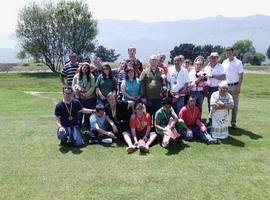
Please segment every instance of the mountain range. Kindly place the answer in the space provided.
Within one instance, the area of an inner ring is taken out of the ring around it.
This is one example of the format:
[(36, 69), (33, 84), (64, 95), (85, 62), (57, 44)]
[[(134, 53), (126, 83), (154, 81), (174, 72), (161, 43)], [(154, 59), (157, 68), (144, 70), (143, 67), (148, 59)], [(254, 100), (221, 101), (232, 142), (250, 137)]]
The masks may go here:
[[(107, 19), (98, 21), (98, 26), (99, 32), (97, 38), (98, 44), (105, 46), (107, 48), (115, 49), (116, 53), (121, 54), (119, 60), (127, 58), (127, 48), (133, 46), (137, 48), (137, 57), (145, 63), (150, 55), (160, 52), (164, 52), (168, 59), (170, 50), (182, 43), (191, 43), (197, 45), (203, 45), (207, 44), (229, 46), (238, 40), (250, 39), (258, 52), (265, 53), (270, 44), (270, 16), (259, 15), (245, 17), (231, 18), (221, 16), (211, 17), (201, 19), (193, 20), (166, 21), (162, 22), (145, 22), (133, 20), (117, 20)], [(2, 44), (6, 45), (4, 51), (7, 52), (7, 43), (14, 44), (14, 40), (10, 39), (8, 40), (6, 35), (0, 34), (0, 63), (3, 63)], [(14, 56), (9, 52), (4, 58), (5, 62), (9, 61), (14, 63)]]

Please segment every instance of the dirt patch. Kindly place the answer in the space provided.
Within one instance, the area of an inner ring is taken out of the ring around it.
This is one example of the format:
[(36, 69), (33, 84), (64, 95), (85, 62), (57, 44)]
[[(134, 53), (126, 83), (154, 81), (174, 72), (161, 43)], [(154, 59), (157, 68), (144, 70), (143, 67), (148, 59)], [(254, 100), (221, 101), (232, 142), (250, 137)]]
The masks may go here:
[(8, 72), (13, 71), (15, 66), (17, 65), (15, 64), (1, 64), (0, 62), (0, 72)]
[[(23, 93), (33, 96), (39, 97), (44, 99), (48, 99), (48, 100), (52, 101), (52, 102), (54, 105), (55, 107), (56, 105), (58, 102), (59, 101), (55, 98), (51, 97), (45, 95), (45, 93), (49, 93), (47, 92), (31, 91), (22, 91)], [(54, 92), (57, 93), (59, 92)]]

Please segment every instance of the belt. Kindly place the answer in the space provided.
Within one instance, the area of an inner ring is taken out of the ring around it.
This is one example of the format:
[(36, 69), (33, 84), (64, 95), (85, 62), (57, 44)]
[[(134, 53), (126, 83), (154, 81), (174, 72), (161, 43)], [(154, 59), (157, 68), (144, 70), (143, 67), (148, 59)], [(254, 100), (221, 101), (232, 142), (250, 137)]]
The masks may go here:
[(239, 84), (239, 82), (234, 82), (236, 83), (229, 83), (228, 86), (233, 86)]

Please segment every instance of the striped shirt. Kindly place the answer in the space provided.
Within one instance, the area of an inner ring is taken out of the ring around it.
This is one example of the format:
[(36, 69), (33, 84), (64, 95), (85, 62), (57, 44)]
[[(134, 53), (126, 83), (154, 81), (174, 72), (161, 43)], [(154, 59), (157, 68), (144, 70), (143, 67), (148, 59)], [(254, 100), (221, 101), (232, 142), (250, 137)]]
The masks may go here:
[(78, 63), (74, 65), (70, 62), (66, 64), (63, 68), (61, 72), (61, 76), (63, 77), (67, 77), (67, 84), (71, 86), (72, 84), (73, 79), (75, 75), (77, 68), (78, 70), (79, 65)]

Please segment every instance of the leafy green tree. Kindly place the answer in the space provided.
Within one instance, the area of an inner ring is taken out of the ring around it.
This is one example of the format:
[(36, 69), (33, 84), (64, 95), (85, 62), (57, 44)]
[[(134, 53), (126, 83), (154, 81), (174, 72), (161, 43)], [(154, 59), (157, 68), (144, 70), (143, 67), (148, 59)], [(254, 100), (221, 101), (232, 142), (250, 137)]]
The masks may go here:
[(244, 56), (246, 53), (255, 54), (255, 49), (251, 40), (240, 40), (236, 42), (235, 42), (233, 46), (234, 52), (237, 58), (238, 58), (244, 62), (245, 64), (244, 57)]
[(95, 56), (101, 58), (102, 61), (113, 62), (117, 60), (117, 58), (121, 55), (119, 54), (115, 54), (115, 50), (113, 49), (108, 49), (101, 45), (97, 47), (95, 51)]
[(87, 4), (79, 1), (66, 1), (62, 0), (57, 5), (50, 2), (40, 5), (34, 2), (26, 6), (20, 11), (18, 21), (16, 32), (22, 48), (25, 52), (36, 60), (40, 61), (49, 67), (54, 72), (60, 71), (62, 65), (70, 52), (75, 52), (79, 55), (83, 55), (88, 54), (94, 50), (95, 46), (95, 41), (94, 40), (97, 34), (97, 22), (93, 18), (91, 13), (88, 9)]
[(182, 55), (186, 58), (188, 58), (192, 60), (194, 60), (201, 50), (201, 46), (197, 46), (197, 47), (193, 44), (187, 43), (183, 43), (185, 44), (180, 44), (179, 46), (175, 46), (173, 50), (171, 51), (170, 52), (171, 63), (173, 63), (173, 58), (178, 55)]

